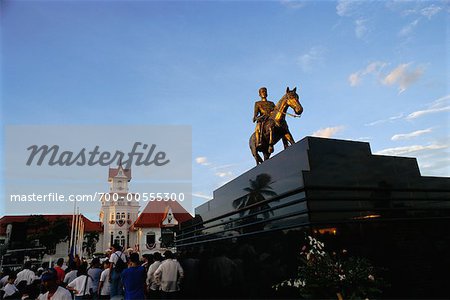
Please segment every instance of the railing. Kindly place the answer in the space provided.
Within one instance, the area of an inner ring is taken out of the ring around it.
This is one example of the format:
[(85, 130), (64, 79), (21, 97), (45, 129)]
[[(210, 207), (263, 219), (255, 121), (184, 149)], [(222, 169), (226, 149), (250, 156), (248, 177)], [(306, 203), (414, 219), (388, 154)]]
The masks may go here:
[[(176, 245), (179, 247), (201, 243), (259, 234), (262, 230), (251, 232), (242, 232), (247, 228), (292, 217), (304, 215), (306, 220), (292, 225), (264, 230), (264, 232), (308, 226), (314, 226), (360, 222), (398, 221), (415, 220), (450, 219), (450, 189), (441, 188), (435, 189), (401, 188), (366, 187), (345, 187), (339, 186), (333, 187), (309, 186), (305, 188), (299, 188), (246, 207), (232, 211), (199, 223), (186, 226), (176, 238)], [(316, 204), (325, 201), (329, 202), (356, 201), (370, 203), (373, 205), (357, 208), (359, 207), (342, 208), (338, 207), (332, 208), (311, 208)], [(259, 207), (294, 196), (298, 195), (303, 197), (279, 205), (260, 210), (250, 214), (245, 213)], [(305, 209), (298, 209), (286, 214), (276, 215), (273, 212), (282, 208), (293, 206), (300, 203), (305, 203)], [(414, 202), (414, 206), (393, 207), (373, 206), (378, 201), (383, 201), (390, 204), (402, 204)], [(318, 191), (337, 192), (333, 197), (316, 197), (312, 194)], [(324, 213), (336, 213), (336, 217), (325, 220), (317, 220), (319, 215)], [(338, 197), (343, 192), (362, 192), (366, 194), (350, 197)], [(403, 194), (402, 197), (389, 195), (381, 197), (376, 195), (381, 192)], [(257, 219), (258, 215), (272, 213), (273, 217)], [(238, 236), (223, 236), (230, 231), (240, 232)], [(214, 232), (208, 232), (208, 230), (220, 227), (225, 227)], [(379, 217), (365, 219), (364, 217), (371, 214)], [(344, 213), (351, 215), (351, 217), (341, 218)], [(409, 194), (422, 192), (422, 196)], [(245, 222), (253, 218), (257, 218), (254, 222)], [(419, 205), (421, 201), (425, 205)], [(229, 217), (240, 215), (235, 218)], [(367, 191), (372, 193), (367, 195)]]

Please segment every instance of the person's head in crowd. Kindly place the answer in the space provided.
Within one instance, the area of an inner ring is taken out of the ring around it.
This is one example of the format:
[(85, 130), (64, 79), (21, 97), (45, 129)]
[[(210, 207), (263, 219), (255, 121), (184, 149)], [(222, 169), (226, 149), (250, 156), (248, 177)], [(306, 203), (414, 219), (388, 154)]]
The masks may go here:
[(90, 263), (92, 268), (99, 268), (100, 266), (100, 259), (97, 257), (96, 257), (92, 259), (91, 263)]
[(68, 269), (66, 269), (66, 273), (67, 272), (74, 270), (77, 270), (77, 265), (74, 261), (70, 261), (68, 267)]
[(143, 254), (142, 256), (144, 260), (144, 262), (148, 263), (149, 264), (153, 262), (154, 260), (153, 255), (151, 254)]
[(74, 257), (74, 261), (78, 268), (80, 266), (82, 262), (78, 254), (77, 253)]
[(112, 253), (112, 246), (111, 248), (106, 250), (105, 253), (106, 257), (109, 258), (110, 258), (110, 257)]
[(87, 275), (87, 265), (84, 263), (80, 265), (78, 269), (77, 276)]
[(130, 259), (129, 259), (132, 266), (135, 266), (139, 265), (139, 254), (134, 252), (130, 254)]
[(37, 267), (36, 265), (31, 265), (30, 271), (31, 270), (36, 273), (38, 268)]
[(42, 274), (41, 279), (43, 285), (46, 289), (46, 290), (51, 292), (56, 290), (58, 286), (57, 285), (56, 280), (57, 282), (57, 273), (55, 269), (54, 268), (50, 268)]
[(31, 269), (31, 265), (32, 267), (31, 262), (32, 261), (26, 261), (24, 264), (24, 269)]
[(57, 266), (62, 267), (64, 263), (64, 258), (59, 258), (56, 263)]
[(8, 283), (13, 284), (17, 277), (15, 273), (13, 272), (11, 272), (8, 277)]
[(153, 257), (155, 261), (162, 261), (163, 259), (160, 252), (155, 252), (154, 254), (153, 252)]
[(114, 252), (118, 251), (122, 251), (122, 248), (120, 244), (116, 243), (115, 242), (112, 246), (112, 251)]
[(174, 255), (170, 250), (166, 250), (164, 253), (164, 258), (167, 259), (174, 259)]
[(49, 268), (49, 262), (42, 262), (41, 266), (40, 267), (39, 269), (38, 267), (38, 272), (40, 271), (41, 273)]
[(110, 264), (109, 260), (105, 260), (103, 263), (103, 268), (105, 269), (109, 269), (110, 265)]

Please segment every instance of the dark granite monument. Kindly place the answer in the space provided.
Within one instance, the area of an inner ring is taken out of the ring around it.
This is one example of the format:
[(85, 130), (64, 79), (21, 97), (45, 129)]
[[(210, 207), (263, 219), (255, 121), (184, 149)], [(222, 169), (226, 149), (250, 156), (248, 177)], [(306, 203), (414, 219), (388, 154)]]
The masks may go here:
[[(227, 290), (227, 297), (257, 298), (278, 297), (271, 288), (273, 284), (296, 273), (296, 258), (305, 232), (318, 236), (331, 249), (347, 249), (350, 253), (368, 258), (377, 266), (384, 269), (383, 277), (390, 284), (383, 292), (384, 298), (442, 298), (448, 296), (448, 272), (450, 268), (450, 237), (448, 230), (450, 223), (450, 178), (421, 176), (416, 159), (401, 157), (372, 155), (369, 143), (311, 137), (307, 137), (214, 191), (213, 199), (197, 208), (195, 220), (182, 224), (182, 229), (176, 240), (177, 247), (182, 250), (200, 251), (205, 257), (215, 257), (223, 255), (241, 263), (243, 283), (237, 288)], [(204, 297), (214, 297), (217, 293), (205, 291)]]

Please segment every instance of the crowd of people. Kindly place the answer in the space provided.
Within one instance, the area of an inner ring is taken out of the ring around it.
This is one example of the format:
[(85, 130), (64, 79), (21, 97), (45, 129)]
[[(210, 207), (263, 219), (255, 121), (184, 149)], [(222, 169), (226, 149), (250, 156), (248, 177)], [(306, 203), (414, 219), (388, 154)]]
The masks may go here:
[(184, 271), (175, 254), (168, 250), (161, 255), (158, 251), (152, 254), (145, 254), (141, 256), (135, 252), (125, 252), (120, 245), (114, 244), (105, 259), (93, 258), (89, 263), (77, 256), (73, 259), (65, 262), (63, 258), (58, 259), (53, 267), (44, 262), (38, 270), (30, 261), (25, 262), (22, 270), (17, 273), (7, 270), (3, 270), (0, 281), (0, 291), (1, 299), (27, 299), (50, 300), (95, 299), (172, 299), (180, 297), (180, 284), (184, 276)]
[(168, 251), (142, 255), (129, 249), (124, 251), (119, 245), (113, 245), (104, 258), (95, 258), (88, 262), (76, 257), (72, 260), (57, 259), (55, 266), (44, 265), (37, 270), (27, 261), (22, 270), (16, 273), (6, 271), (1, 275), (0, 284), (4, 299), (33, 299), (46, 300), (91, 299), (191, 299), (270, 298), (273, 293), (272, 285), (283, 280), (297, 270), (284, 249), (277, 244), (266, 245), (263, 252), (257, 252), (253, 245), (245, 243), (231, 245), (218, 243), (205, 248), (197, 247), (180, 249), (175, 253)]

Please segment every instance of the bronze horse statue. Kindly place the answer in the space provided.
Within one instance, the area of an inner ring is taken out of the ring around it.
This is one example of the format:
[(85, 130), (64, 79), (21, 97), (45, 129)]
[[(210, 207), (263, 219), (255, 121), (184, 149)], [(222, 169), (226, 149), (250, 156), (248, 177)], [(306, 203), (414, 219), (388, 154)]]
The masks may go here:
[(285, 149), (290, 145), (294, 144), (295, 142), (289, 130), (285, 117), (287, 113), (287, 109), (290, 107), (295, 111), (296, 115), (301, 115), (303, 111), (303, 108), (299, 101), (299, 97), (295, 88), (291, 91), (287, 86), (286, 93), (278, 102), (268, 118), (264, 123), (261, 133), (261, 145), (257, 147), (255, 133), (250, 137), (249, 144), (252, 154), (256, 161), (257, 165), (263, 162), (263, 161), (258, 152), (262, 152), (265, 160), (269, 159), (274, 148), (273, 147), (281, 138)]

